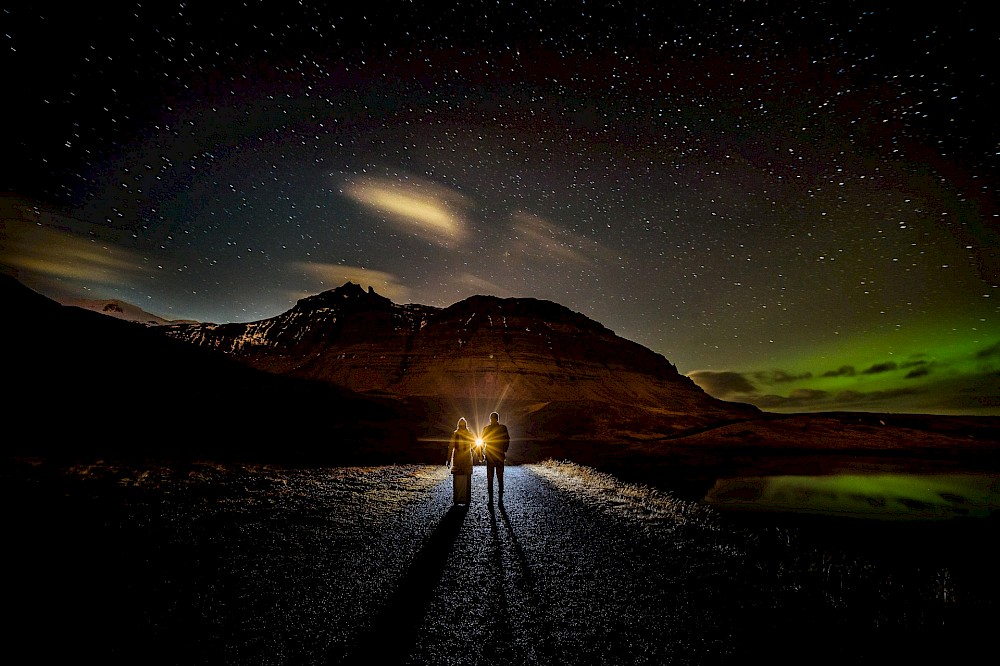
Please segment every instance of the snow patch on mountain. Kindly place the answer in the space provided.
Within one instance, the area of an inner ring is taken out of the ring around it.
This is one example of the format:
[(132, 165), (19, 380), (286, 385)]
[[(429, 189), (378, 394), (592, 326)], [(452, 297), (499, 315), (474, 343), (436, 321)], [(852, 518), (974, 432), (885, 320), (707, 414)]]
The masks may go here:
[(186, 323), (199, 323), (192, 320), (172, 320), (150, 313), (135, 305), (118, 299), (65, 299), (60, 301), (61, 305), (81, 308), (116, 318), (149, 326), (159, 326)]

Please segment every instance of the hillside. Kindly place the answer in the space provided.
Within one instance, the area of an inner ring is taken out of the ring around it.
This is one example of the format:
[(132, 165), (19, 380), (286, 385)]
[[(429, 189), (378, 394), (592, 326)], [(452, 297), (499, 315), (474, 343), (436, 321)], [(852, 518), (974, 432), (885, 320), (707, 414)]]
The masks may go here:
[(644, 482), (703, 485), (718, 477), (758, 472), (808, 473), (837, 469), (1000, 470), (1000, 418), (858, 413), (779, 415), (713, 399), (680, 375), (666, 359), (618, 337), (604, 326), (550, 302), (473, 297), (446, 309), (394, 304), (377, 295), (347, 287), (306, 299), (283, 316), (251, 324), (147, 326), (59, 304), (24, 287), (12, 278), (0, 275), (0, 291), (14, 316), (1, 328), (0, 341), (7, 354), (8, 413), (19, 418), (3, 448), (8, 455), (250, 461), (280, 464), (369, 464), (441, 461), (446, 439), (459, 415), (481, 424), (492, 409), (500, 409), (513, 434), (511, 463), (570, 460)]
[(421, 305), (400, 305), (349, 282), (343, 286), (299, 301), (290, 311), (272, 318), (243, 324), (202, 324), (169, 326), (160, 329), (165, 335), (224, 353), (252, 367), (272, 373), (327, 383), (364, 394), (396, 396), (410, 406), (415, 417), (427, 422), (426, 437), (446, 436), (461, 415), (480, 428), (491, 410), (500, 410), (509, 426), (525, 441), (570, 440), (624, 441), (636, 437), (659, 438), (760, 415), (756, 407), (714, 399), (676, 369), (666, 358), (619, 336), (601, 324), (555, 303), (527, 298), (469, 297), (444, 309)]
[(260, 372), (221, 354), (157, 334), (152, 328), (74, 307), (63, 306), (27, 288), (8, 276), (0, 276), (0, 290), (10, 311), (17, 314), (0, 329), (0, 342), (7, 355), (5, 378), (9, 391), (4, 403), (8, 414), (17, 418), (16, 434), (5, 439), (4, 450), (9, 454), (41, 454), (61, 456), (106, 455), (138, 457), (229, 458), (301, 460), (349, 458), (372, 439), (406, 452), (415, 440), (414, 434), (401, 427), (398, 404), (363, 396), (325, 384)]
[(76, 307), (110, 316), (119, 319), (151, 326), (179, 323), (197, 323), (189, 320), (170, 320), (148, 312), (130, 303), (117, 299), (64, 299), (59, 302), (63, 305)]

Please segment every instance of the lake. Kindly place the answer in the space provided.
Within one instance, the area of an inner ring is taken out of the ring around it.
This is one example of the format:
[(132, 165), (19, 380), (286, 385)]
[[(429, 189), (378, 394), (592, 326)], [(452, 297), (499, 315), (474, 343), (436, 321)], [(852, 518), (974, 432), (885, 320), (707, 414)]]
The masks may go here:
[(974, 473), (922, 474), (897, 473), (839, 473), (823, 475), (798, 475), (752, 476), (718, 479), (702, 501), (720, 510), (809, 514), (897, 521), (935, 521), (959, 518), (987, 518), (1000, 508), (1000, 476)]

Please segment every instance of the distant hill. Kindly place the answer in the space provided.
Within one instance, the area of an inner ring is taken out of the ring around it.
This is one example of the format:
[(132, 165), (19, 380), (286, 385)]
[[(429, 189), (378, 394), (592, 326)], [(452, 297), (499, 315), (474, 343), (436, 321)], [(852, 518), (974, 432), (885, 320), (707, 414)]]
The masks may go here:
[(149, 313), (135, 305), (118, 299), (66, 299), (58, 301), (63, 305), (84, 309), (124, 320), (151, 326), (181, 323), (199, 323), (193, 320), (171, 320)]

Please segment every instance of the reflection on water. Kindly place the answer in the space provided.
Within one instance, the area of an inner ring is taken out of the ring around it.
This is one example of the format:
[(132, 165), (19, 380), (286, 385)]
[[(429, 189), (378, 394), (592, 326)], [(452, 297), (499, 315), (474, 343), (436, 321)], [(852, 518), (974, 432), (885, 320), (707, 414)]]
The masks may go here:
[(960, 517), (986, 517), (1000, 508), (1000, 477), (993, 475), (959, 474), (921, 475), (907, 474), (834, 474), (818, 476), (768, 476), (719, 479), (703, 501), (721, 509), (807, 513), (883, 519), (944, 519)]

